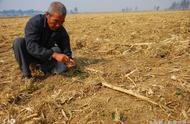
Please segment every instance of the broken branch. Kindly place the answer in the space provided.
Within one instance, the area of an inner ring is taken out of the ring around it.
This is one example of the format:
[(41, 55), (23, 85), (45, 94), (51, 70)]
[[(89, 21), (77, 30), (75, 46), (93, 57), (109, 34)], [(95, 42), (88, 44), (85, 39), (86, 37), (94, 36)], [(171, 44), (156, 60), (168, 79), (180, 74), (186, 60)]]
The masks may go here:
[(103, 81), (102, 84), (104, 86), (118, 91), (131, 95), (141, 99), (145, 101), (149, 101), (147, 102), (151, 103), (155, 105), (159, 105), (159, 104), (153, 101), (149, 98), (138, 94), (132, 91), (133, 90), (128, 90), (115, 86), (112, 85), (107, 83), (108, 82)]
[(116, 86), (114, 86), (110, 84), (108, 84), (101, 76), (102, 81), (102, 83), (101, 81), (102, 86), (108, 87), (108, 88), (116, 90), (130, 95), (133, 96), (134, 96), (140, 99), (148, 102), (154, 105), (159, 106), (159, 107), (164, 109), (168, 111), (174, 111), (172, 110), (166, 106), (159, 104), (149, 98), (136, 93), (131, 90), (127, 90)]
[(132, 71), (125, 75), (125, 77), (127, 77), (132, 74), (136, 71), (138, 70), (136, 69)]

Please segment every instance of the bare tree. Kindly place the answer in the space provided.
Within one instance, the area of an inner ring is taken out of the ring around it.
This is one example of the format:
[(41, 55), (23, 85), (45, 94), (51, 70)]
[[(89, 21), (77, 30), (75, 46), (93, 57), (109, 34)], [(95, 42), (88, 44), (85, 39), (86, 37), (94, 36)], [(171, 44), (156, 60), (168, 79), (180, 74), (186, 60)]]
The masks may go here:
[(188, 9), (188, 8), (190, 5), (190, 0), (183, 0), (180, 5), (182, 10)]
[(161, 6), (154, 6), (154, 10), (159, 11), (160, 7)]

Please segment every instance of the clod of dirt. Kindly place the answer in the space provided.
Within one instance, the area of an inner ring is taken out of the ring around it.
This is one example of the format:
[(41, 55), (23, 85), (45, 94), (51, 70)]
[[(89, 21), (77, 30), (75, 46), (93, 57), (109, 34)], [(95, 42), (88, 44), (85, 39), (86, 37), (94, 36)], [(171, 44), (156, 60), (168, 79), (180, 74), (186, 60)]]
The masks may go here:
[(31, 97), (32, 96), (26, 93), (21, 93), (15, 96), (10, 97), (8, 101), (8, 102), (12, 104), (12, 103), (17, 104), (23, 104), (30, 100)]
[(157, 46), (157, 48), (155, 50), (155, 57), (160, 58), (164, 58), (169, 56), (170, 54), (170, 49), (169, 51), (168, 46), (162, 45), (161, 46)]
[(76, 43), (76, 48), (79, 49), (80, 49), (86, 46), (86, 44), (85, 40), (84, 40), (80, 39), (82, 40), (77, 40)]

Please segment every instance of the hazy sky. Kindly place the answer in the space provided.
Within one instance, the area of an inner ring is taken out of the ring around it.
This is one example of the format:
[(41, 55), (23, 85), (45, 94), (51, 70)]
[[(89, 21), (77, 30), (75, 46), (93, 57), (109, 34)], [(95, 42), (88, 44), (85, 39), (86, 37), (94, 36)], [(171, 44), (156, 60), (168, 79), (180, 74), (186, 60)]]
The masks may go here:
[[(110, 11), (121, 11), (121, 9), (126, 7), (135, 8), (136, 6), (141, 10), (149, 10), (153, 9), (155, 5), (159, 5), (161, 9), (166, 8), (167, 8), (175, 1), (182, 1), (180, 0), (58, 0), (56, 1), (60, 1), (66, 5), (67, 9), (73, 9), (74, 7), (78, 7), (78, 10), (81, 12), (87, 12)], [(48, 6), (53, 0), (0, 0), (0, 10), (17, 9), (15, 10), (21, 9), (25, 10), (30, 9), (40, 10), (44, 11), (46, 10)]]

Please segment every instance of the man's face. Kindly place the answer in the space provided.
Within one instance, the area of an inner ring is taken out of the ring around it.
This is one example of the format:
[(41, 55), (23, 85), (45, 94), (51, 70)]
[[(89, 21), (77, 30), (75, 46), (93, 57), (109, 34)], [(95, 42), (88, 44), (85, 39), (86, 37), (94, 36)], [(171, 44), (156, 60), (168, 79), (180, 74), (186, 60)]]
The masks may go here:
[(60, 28), (65, 21), (65, 14), (64, 16), (57, 13), (52, 13), (54, 14), (46, 14), (47, 20), (48, 25), (51, 30), (56, 30)]

